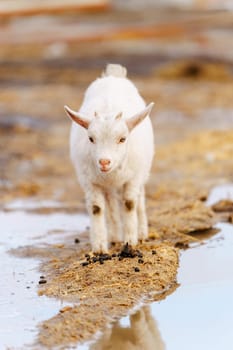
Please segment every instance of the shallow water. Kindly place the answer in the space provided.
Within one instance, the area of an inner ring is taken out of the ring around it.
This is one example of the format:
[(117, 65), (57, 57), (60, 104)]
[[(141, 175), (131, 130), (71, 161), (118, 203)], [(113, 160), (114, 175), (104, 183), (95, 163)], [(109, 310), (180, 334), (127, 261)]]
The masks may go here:
[(160, 303), (156, 303), (152, 305), (152, 312), (158, 323), (163, 338), (166, 344), (166, 349), (176, 350), (188, 348), (189, 350), (194, 349), (232, 349), (233, 337), (232, 330), (233, 316), (233, 226), (229, 224), (220, 224), (216, 225), (221, 231), (213, 237), (204, 245), (182, 252), (180, 259), (180, 268), (178, 274), (178, 281), (181, 285), (175, 293)]
[[(38, 245), (42, 246), (53, 243), (58, 243), (63, 242), (64, 236), (67, 233), (83, 231), (88, 223), (87, 216), (64, 214), (63, 213), (46, 215), (29, 214), (20, 210), (19, 211), (3, 212), (0, 213), (1, 230), (0, 243), (0, 264), (1, 268), (0, 291), (0, 349), (10, 348), (21, 349), (35, 340), (37, 332), (37, 327), (38, 323), (51, 317), (58, 313), (59, 309), (68, 304), (57, 300), (48, 298), (44, 296), (38, 297), (37, 292), (40, 275), (38, 271), (40, 262), (38, 259), (26, 258), (17, 258), (9, 252), (12, 248), (28, 245)], [(31, 203), (26, 203), (30, 207)], [(21, 208), (17, 205), (17, 209)]]
[(229, 183), (231, 184), (225, 184), (214, 187), (211, 191), (207, 200), (206, 205), (210, 206), (223, 199), (232, 200), (233, 202), (233, 184)]

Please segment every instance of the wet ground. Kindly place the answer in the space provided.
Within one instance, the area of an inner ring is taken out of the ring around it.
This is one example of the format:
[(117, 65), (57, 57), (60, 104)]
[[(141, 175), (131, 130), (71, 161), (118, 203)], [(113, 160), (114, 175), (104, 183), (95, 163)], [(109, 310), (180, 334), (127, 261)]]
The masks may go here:
[[(190, 14), (157, 12), (148, 16), (142, 13), (126, 14), (121, 19), (122, 31), (116, 26), (118, 14), (110, 13), (105, 18), (104, 26), (108, 27), (108, 18), (115, 24), (114, 31), (100, 42), (78, 37), (74, 40), (70, 38), (70, 22), (74, 31), (80, 29), (71, 17), (39, 18), (30, 22), (20, 19), (2, 23), (0, 62), (0, 153), (1, 238), (0, 242), (2, 271), (0, 301), (1, 308), (0, 347), (13, 349), (36, 348), (59, 346), (64, 349), (77, 348), (77, 343), (84, 342), (78, 349), (114, 349), (114, 344), (123, 349), (145, 349), (164, 348), (174, 350), (183, 348), (216, 349), (220, 347), (228, 349), (231, 345), (232, 301), (232, 199), (233, 167), (232, 159), (233, 149), (232, 51), (229, 38), (232, 34), (230, 13), (207, 15), (195, 13)], [(89, 221), (85, 213), (83, 198), (68, 157), (68, 138), (70, 124), (63, 113), (63, 105), (79, 106), (84, 91), (88, 84), (99, 75), (106, 63), (112, 61), (127, 65), (130, 75), (147, 101), (155, 101), (156, 105), (152, 117), (156, 138), (157, 152), (147, 190), (147, 200), (150, 229), (150, 240), (139, 247), (143, 252), (146, 263), (140, 267), (142, 275), (123, 275), (132, 271), (136, 261), (127, 261), (121, 267), (115, 260), (93, 270), (108, 287), (104, 277), (107, 269), (115, 283), (107, 293), (103, 294), (89, 269), (87, 279), (80, 265), (85, 253), (90, 251), (87, 234)], [(67, 31), (62, 42), (57, 42), (56, 31), (50, 31), (50, 37), (41, 36), (40, 46), (34, 44), (40, 22), (45, 30), (59, 25)], [(80, 27), (87, 25), (91, 36), (96, 26), (103, 31), (103, 15), (95, 16), (95, 24), (91, 27), (92, 16), (86, 15), (80, 21)], [(129, 35), (127, 17), (133, 29), (138, 20), (142, 21), (133, 37)], [(93, 338), (99, 330), (103, 332), (96, 344), (86, 345), (86, 341)], [(30, 23), (31, 35), (22, 39), (22, 32)], [(216, 206), (210, 207), (222, 197), (225, 201)], [(107, 329), (106, 326), (116, 319), (120, 321)], [(89, 312), (89, 317), (83, 317), (91, 308), (96, 314)], [(151, 255), (151, 249), (157, 249), (157, 255)], [(123, 318), (130, 310), (133, 316)], [(13, 34), (7, 43), (9, 31)], [(118, 284), (126, 288), (118, 290)], [(120, 290), (121, 300), (117, 297)]]
[[(220, 344), (226, 349), (231, 347), (233, 339), (231, 331), (233, 305), (232, 300), (233, 285), (232, 274), (233, 257), (232, 253), (233, 245), (232, 225), (227, 223), (220, 223), (215, 225), (216, 231), (207, 238), (202, 234), (202, 242), (191, 245), (190, 249), (180, 252), (180, 265), (177, 277), (179, 285), (175, 292), (163, 301), (144, 306), (137, 305), (138, 312), (131, 312), (133, 316), (120, 319), (117, 323), (112, 325), (112, 329), (107, 329), (97, 342), (77, 347), (79, 349), (118, 349), (119, 345), (123, 349), (154, 349), (156, 344), (158, 349), (179, 349), (185, 347), (202, 349), (203, 344), (212, 349), (219, 349)], [(35, 203), (23, 202), (8, 206), (9, 212), (1, 213), (1, 263), (2, 269), (1, 286), (1, 344), (3, 348), (21, 349), (25, 347), (34, 348), (33, 344), (38, 332), (38, 323), (54, 316), (66, 307), (73, 307), (74, 304), (61, 300), (51, 299), (44, 296), (38, 297), (37, 290), (39, 281), (43, 280), (38, 269), (41, 260), (31, 257), (27, 259), (12, 254), (17, 247), (32, 245), (44, 249), (50, 245), (50, 249), (64, 245), (64, 235), (66, 235), (66, 242), (73, 239), (73, 232), (78, 238), (78, 232), (84, 231), (89, 223), (88, 217), (84, 215), (57, 213), (43, 215), (29, 213), (21, 209), (35, 206)], [(207, 203), (213, 204), (221, 199), (233, 200), (233, 185), (216, 187), (211, 193)], [(12, 332), (16, 332), (17, 336), (12, 338)]]

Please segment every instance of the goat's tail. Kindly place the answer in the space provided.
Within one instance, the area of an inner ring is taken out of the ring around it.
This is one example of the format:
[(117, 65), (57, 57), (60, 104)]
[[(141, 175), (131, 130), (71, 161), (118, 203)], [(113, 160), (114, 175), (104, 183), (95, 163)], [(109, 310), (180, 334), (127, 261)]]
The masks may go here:
[(103, 77), (109, 76), (120, 77), (125, 78), (127, 75), (127, 69), (119, 64), (108, 64), (106, 67), (105, 71), (102, 74)]

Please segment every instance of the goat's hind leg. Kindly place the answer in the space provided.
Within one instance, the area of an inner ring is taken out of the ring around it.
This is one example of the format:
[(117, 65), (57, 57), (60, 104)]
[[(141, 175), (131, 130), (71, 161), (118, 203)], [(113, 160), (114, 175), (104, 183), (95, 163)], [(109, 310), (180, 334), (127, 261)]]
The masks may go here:
[(146, 211), (145, 198), (145, 193), (144, 186), (143, 186), (140, 191), (138, 202), (138, 206), (137, 210), (138, 216), (138, 238), (139, 240), (143, 240), (147, 238), (148, 236), (148, 223)]

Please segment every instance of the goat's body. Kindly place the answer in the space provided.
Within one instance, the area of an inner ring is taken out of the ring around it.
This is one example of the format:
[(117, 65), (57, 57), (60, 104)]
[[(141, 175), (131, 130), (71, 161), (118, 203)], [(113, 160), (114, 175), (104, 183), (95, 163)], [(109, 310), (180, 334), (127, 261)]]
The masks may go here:
[[(86, 132), (86, 130), (73, 122), (71, 131), (70, 146), (71, 159), (76, 170), (79, 181), (86, 195), (87, 208), (90, 215), (92, 224), (91, 232), (92, 249), (96, 251), (107, 251), (107, 235), (112, 241), (122, 240), (122, 230), (120, 226), (122, 212), (126, 211), (126, 215), (128, 219), (124, 222), (124, 240), (136, 245), (138, 238), (145, 238), (147, 234), (147, 221), (145, 212), (144, 195), (144, 186), (148, 178), (151, 166), (154, 150), (153, 132), (150, 118), (147, 116), (142, 122), (133, 129), (129, 136), (128, 143), (128, 151), (120, 165), (110, 173), (102, 173), (96, 170), (96, 166), (91, 157), (91, 151)], [(87, 90), (81, 107), (79, 111), (90, 119), (94, 118), (95, 113), (107, 119), (111, 119), (121, 111), (124, 119), (129, 118), (145, 107), (145, 103), (135, 87), (126, 77), (112, 76), (107, 75), (94, 81)], [(99, 208), (103, 217), (93, 212), (93, 205)], [(106, 228), (106, 220), (108, 225), (108, 231)]]
[[(81, 185), (85, 191), (86, 180), (101, 185), (112, 187), (119, 188), (127, 181), (131, 178), (137, 175), (142, 176), (142, 182), (147, 180), (153, 156), (154, 143), (153, 138), (153, 133), (150, 119), (148, 117), (136, 128), (130, 134), (130, 153), (125, 161), (125, 165), (110, 174), (102, 174), (98, 173), (93, 169), (90, 171), (91, 164), (86, 160), (90, 158), (89, 154), (90, 150), (87, 146), (86, 135), (86, 131), (75, 123), (72, 123), (70, 153), (71, 151), (71, 158), (76, 169)], [(84, 100), (79, 112), (93, 118), (95, 112), (106, 117), (111, 117), (122, 111), (125, 118), (130, 117), (140, 110), (144, 108), (145, 104), (134, 85), (128, 79), (110, 76), (96, 79), (89, 87), (86, 92)], [(88, 166), (84, 172), (85, 164)], [(85, 173), (85, 177), (82, 177), (83, 173)]]

